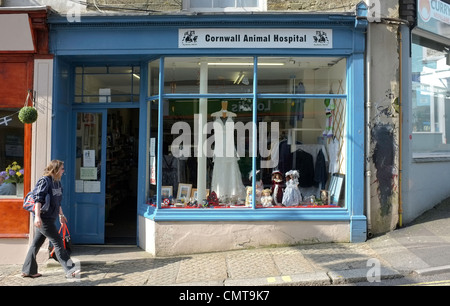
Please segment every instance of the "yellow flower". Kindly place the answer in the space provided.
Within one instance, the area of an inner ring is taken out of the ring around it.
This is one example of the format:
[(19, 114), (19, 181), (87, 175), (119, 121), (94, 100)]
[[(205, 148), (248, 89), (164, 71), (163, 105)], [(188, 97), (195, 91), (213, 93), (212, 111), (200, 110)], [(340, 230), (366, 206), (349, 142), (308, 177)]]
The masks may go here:
[(18, 171), (17, 170), (16, 175), (19, 177), (23, 175)]

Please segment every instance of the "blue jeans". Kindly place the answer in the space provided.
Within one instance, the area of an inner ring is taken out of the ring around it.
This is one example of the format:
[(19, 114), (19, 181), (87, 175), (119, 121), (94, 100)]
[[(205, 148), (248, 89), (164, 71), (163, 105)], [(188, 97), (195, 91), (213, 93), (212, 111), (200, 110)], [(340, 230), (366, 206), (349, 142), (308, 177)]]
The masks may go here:
[(75, 266), (70, 257), (64, 248), (62, 238), (59, 233), (54, 220), (50, 220), (42, 219), (42, 226), (39, 228), (35, 227), (35, 235), (24, 262), (22, 270), (23, 274), (33, 275), (38, 273), (38, 267), (36, 259), (36, 256), (44, 242), (47, 237), (54, 247), (55, 245), (55, 253), (57, 258), (59, 262), (67, 275)]

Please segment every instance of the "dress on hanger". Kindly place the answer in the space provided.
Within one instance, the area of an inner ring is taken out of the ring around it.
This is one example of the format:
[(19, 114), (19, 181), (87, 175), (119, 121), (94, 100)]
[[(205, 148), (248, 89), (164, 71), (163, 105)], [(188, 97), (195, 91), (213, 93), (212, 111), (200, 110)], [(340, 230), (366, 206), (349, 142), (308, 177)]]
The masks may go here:
[[(214, 162), (211, 186), (211, 192), (215, 191), (219, 199), (232, 197), (245, 198), (246, 193), (238, 163), (239, 158), (237, 155), (234, 145), (234, 123), (232, 118), (236, 114), (229, 112), (226, 113), (226, 123), (233, 123), (232, 137), (227, 137), (226, 132), (226, 125), (220, 117), (223, 116), (223, 112), (222, 111), (211, 114), (215, 119), (215, 123), (220, 126), (223, 130), (218, 129), (213, 133), (222, 133), (222, 145), (216, 141), (220, 141), (220, 137), (215, 137)], [(227, 148), (231, 146), (233, 147), (232, 154), (231, 156), (227, 156)]]

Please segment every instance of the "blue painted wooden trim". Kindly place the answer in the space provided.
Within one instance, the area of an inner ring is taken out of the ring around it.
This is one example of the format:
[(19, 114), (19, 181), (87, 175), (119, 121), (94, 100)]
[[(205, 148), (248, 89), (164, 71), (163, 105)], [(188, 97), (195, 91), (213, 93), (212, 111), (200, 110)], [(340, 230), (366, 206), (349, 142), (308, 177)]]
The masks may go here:
[[(348, 94), (300, 94), (296, 95), (292, 94), (257, 94), (219, 94), (193, 94), (162, 94), (163, 99), (194, 99), (205, 98), (228, 99), (235, 99), (246, 98), (253, 99), (256, 95), (256, 98), (261, 99), (324, 99), (328, 98), (333, 99), (340, 99), (338, 98), (346, 99)], [(258, 84), (254, 84), (255, 86)], [(150, 98), (147, 100), (151, 100)]]
[[(110, 59), (114, 61), (124, 61), (132, 55), (134, 61), (144, 61), (158, 55), (174, 55), (189, 56), (214, 54), (218, 56), (269, 55), (273, 54), (294, 56), (309, 55), (323, 56), (336, 55), (345, 56), (353, 53), (352, 45), (354, 26), (356, 18), (354, 15), (342, 14), (331, 15), (327, 14), (281, 14), (269, 14), (253, 14), (185, 16), (174, 15), (158, 16), (143, 16), (83, 17), (81, 22), (70, 23), (62, 16), (49, 18), (51, 40), (49, 48), (54, 55), (88, 55), (99, 61), (104, 61)], [(206, 49), (179, 49), (177, 45), (178, 37), (178, 29), (185, 27), (238, 28), (333, 28), (333, 49), (258, 49), (255, 55), (255, 48), (235, 49)]]
[(159, 80), (159, 88), (158, 111), (158, 143), (157, 166), (157, 208), (161, 208), (162, 197), (161, 193), (162, 181), (162, 164), (161, 160), (163, 156), (163, 128), (162, 130), (163, 123), (164, 109), (163, 105), (164, 101), (163, 97), (164, 87), (164, 57), (161, 57), (160, 61)]
[[(258, 137), (257, 136), (258, 131), (256, 126), (252, 131), (252, 155), (253, 153), (252, 160), (252, 208), (255, 209), (256, 207), (256, 169), (257, 165), (256, 161)], [(257, 82), (255, 81), (253, 83), (253, 104), (252, 119), (253, 123), (257, 123), (257, 95), (258, 89)], [(258, 80), (257, 79), (258, 67), (258, 60), (256, 56), (254, 59), (253, 80)]]
[[(142, 210), (141, 206), (147, 202), (147, 195), (146, 188), (148, 180), (146, 176), (148, 167), (147, 162), (147, 158), (149, 143), (149, 130), (147, 127), (147, 117), (149, 104), (146, 100), (148, 79), (148, 63), (142, 63), (140, 70), (140, 91), (139, 114), (139, 123), (138, 164), (137, 209), (138, 212)], [(137, 245), (139, 245), (139, 226), (137, 226), (136, 231)], [(136, 224), (139, 225), (138, 215), (137, 217)]]
[(234, 209), (230, 208), (218, 209), (211, 208), (199, 209), (166, 209), (168, 208), (157, 209), (149, 205), (147, 209), (143, 214), (144, 217), (157, 221), (338, 221), (351, 222), (351, 217), (347, 209), (343, 208), (304, 208), (298, 209), (282, 208), (259, 208), (255, 209), (251, 208), (244, 208)]
[(364, 213), (364, 164), (365, 150), (364, 133), (365, 115), (364, 104), (365, 99), (364, 84), (364, 69), (365, 65), (364, 56), (364, 47), (357, 47), (365, 45), (365, 37), (362, 32), (355, 32), (354, 45), (355, 43), (355, 52), (349, 59), (347, 77), (347, 92), (349, 92), (347, 119), (348, 126), (347, 161), (346, 192), (346, 200), (351, 217), (350, 228), (351, 233), (350, 238), (351, 242), (361, 242), (366, 240), (367, 236), (367, 219)]

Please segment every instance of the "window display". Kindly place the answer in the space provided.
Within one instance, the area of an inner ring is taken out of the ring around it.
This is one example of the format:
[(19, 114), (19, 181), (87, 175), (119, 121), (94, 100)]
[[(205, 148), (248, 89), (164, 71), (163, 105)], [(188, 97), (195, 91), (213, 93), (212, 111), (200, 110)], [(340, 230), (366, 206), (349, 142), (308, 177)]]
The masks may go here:
[(412, 51), (412, 106), (413, 124), (412, 138), (413, 148), (413, 157), (431, 157), (450, 156), (450, 147), (447, 141), (450, 124), (449, 125), (448, 106), (450, 101), (449, 96), (450, 57), (448, 49), (445, 45), (417, 36), (413, 36)]
[(23, 123), (19, 121), (17, 114), (19, 113), (19, 109), (2, 108), (0, 112), (0, 146), (3, 150), (0, 150), (0, 197), (23, 197), (23, 187), (24, 173), (29, 169), (24, 169), (24, 127)]
[[(336, 202), (328, 202), (330, 179), (334, 173), (345, 175), (345, 162), (346, 58), (285, 57), (237, 58), (216, 58), (184, 57), (180, 58), (164, 58), (164, 92), (149, 98), (150, 137), (148, 203), (163, 208), (270, 208), (341, 207), (345, 205), (344, 192)], [(158, 65), (153, 62), (149, 64), (149, 80), (155, 80)], [(161, 178), (161, 204), (157, 200), (158, 190), (156, 176)], [(149, 88), (149, 92), (158, 93), (158, 90)], [(160, 111), (162, 121), (159, 125), (158, 115)], [(162, 165), (158, 176), (158, 161)]]

